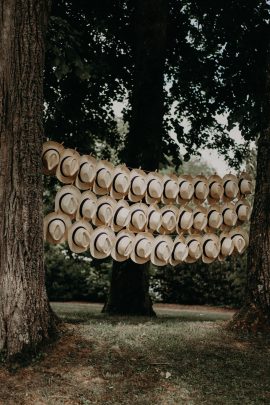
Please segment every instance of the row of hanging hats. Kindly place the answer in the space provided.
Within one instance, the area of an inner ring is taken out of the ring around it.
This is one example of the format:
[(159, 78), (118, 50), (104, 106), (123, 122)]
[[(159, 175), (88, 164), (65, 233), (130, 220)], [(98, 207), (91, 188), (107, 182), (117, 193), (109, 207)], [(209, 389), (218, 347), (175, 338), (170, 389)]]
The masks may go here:
[(67, 240), (70, 250), (76, 253), (80, 253), (90, 250), (92, 257), (99, 259), (103, 259), (111, 255), (113, 259), (120, 262), (130, 259), (136, 263), (141, 264), (145, 263), (150, 260), (154, 265), (161, 266), (169, 264), (174, 266), (184, 262), (187, 263), (192, 263), (200, 259), (205, 263), (211, 263), (217, 259), (222, 261), (227, 257), (235, 253), (243, 253), (248, 244), (248, 235), (242, 228), (236, 228), (228, 232), (223, 232), (218, 236), (213, 233), (209, 233), (202, 235), (189, 235), (185, 237), (182, 235), (177, 235), (173, 240), (171, 236), (165, 235), (159, 235), (155, 237), (150, 232), (142, 232), (135, 234), (129, 230), (125, 229), (115, 234), (111, 228), (106, 226), (100, 226), (95, 229), (85, 220), (81, 220), (72, 224), (70, 217), (64, 214), (58, 213), (50, 213), (45, 217), (44, 224), (44, 238), (53, 244), (63, 243)]
[(197, 206), (193, 209), (185, 205), (178, 208), (174, 205), (166, 205), (161, 208), (156, 204), (152, 204), (148, 205), (142, 202), (130, 204), (125, 200), (115, 200), (109, 196), (104, 196), (97, 198), (93, 192), (89, 191), (81, 192), (73, 185), (65, 185), (57, 193), (55, 199), (55, 212), (63, 213), (67, 215), (73, 220), (79, 220), (83, 219), (90, 222), (95, 226), (101, 226), (106, 225), (111, 226), (112, 230), (117, 232), (124, 228), (126, 228), (134, 232), (148, 231), (163, 234), (170, 234), (176, 232), (180, 234), (188, 230), (192, 233), (219, 230), (217, 229), (226, 230), (249, 220), (251, 208), (249, 203), (245, 200), (240, 200), (235, 204), (231, 202), (221, 205), (215, 204), (209, 207)]
[(105, 160), (97, 160), (93, 157), (89, 155), (81, 155), (74, 149), (67, 149), (62, 145), (56, 142), (48, 141), (43, 146), (42, 162), (45, 174), (55, 174), (59, 181), (65, 184), (74, 184), (79, 190), (91, 190), (98, 196), (110, 194), (113, 199), (119, 200), (125, 197), (134, 202), (142, 201), (144, 199), (147, 204), (157, 203), (161, 202), (165, 204), (176, 203), (182, 205), (187, 203), (192, 200), (196, 203), (202, 203), (208, 199), (210, 204), (215, 203), (221, 200), (227, 202), (247, 195), (252, 192), (252, 183), (251, 178), (247, 173), (243, 173), (238, 177), (231, 174), (226, 175), (222, 178), (216, 175), (211, 176), (208, 178), (202, 175), (193, 177), (189, 175), (163, 175), (157, 172), (151, 172), (147, 173), (140, 169), (133, 169), (131, 170), (124, 165), (115, 166), (111, 163)]

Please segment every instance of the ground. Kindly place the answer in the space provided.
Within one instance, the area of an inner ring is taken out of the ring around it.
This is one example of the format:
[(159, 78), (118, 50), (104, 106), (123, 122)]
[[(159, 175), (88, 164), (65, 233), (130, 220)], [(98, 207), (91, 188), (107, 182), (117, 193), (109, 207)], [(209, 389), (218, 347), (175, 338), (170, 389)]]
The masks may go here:
[(66, 330), (59, 341), (44, 351), (28, 367), (9, 370), (0, 367), (0, 405), (7, 405), (68, 405), (117, 404), (122, 405), (225, 404), (270, 404), (270, 348), (268, 339), (262, 336), (252, 340), (245, 336), (241, 337), (226, 330), (226, 322), (234, 315), (232, 310), (207, 307), (164, 306), (159, 304), (155, 309), (158, 315), (158, 319), (117, 317), (109, 318), (100, 312), (102, 306), (98, 304), (66, 303), (53, 303), (53, 308), (66, 323)]

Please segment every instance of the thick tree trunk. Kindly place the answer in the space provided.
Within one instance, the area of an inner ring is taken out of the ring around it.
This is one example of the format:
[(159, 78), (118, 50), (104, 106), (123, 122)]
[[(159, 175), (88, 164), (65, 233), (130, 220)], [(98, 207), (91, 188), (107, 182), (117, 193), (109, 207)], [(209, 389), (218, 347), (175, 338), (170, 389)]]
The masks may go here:
[[(124, 153), (127, 165), (131, 167), (141, 167), (147, 170), (154, 170), (158, 168), (160, 160), (163, 129), (164, 103), (164, 70), (166, 47), (166, 39), (168, 8), (168, 0), (136, 0), (135, 5), (134, 32), (134, 63), (135, 67), (133, 91), (131, 99), (131, 110), (130, 129), (127, 139), (127, 145)], [(112, 314), (123, 314), (151, 316), (155, 314), (152, 308), (152, 303), (149, 296), (148, 275), (149, 265), (137, 265), (129, 261), (125, 263), (113, 263), (111, 285), (108, 302), (102, 311)]]
[(251, 219), (250, 230), (250, 244), (248, 252), (247, 267), (247, 290), (246, 303), (236, 315), (230, 325), (230, 327), (253, 332), (266, 330), (270, 331), (270, 210), (269, 206), (270, 198), (270, 49), (265, 53), (267, 57), (267, 63), (265, 71), (264, 85), (261, 98), (262, 100), (262, 106), (261, 110), (262, 114), (262, 128), (260, 137), (258, 142), (257, 165), (257, 173), (254, 205)]
[(47, 21), (49, 5), (47, 0), (1, 0), (0, 5), (0, 53), (1, 57), (0, 70), (0, 348), (9, 358), (33, 351), (55, 332), (55, 322), (46, 294), (44, 278), (42, 224), (42, 190), (41, 157), (43, 130), (42, 120), (43, 110), (44, 35)]

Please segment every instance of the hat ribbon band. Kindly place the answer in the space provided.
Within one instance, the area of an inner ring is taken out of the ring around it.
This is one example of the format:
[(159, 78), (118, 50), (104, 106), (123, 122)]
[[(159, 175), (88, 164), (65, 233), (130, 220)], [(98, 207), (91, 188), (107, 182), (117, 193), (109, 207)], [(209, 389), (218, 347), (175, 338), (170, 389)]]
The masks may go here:
[(111, 205), (109, 203), (105, 202), (103, 203), (98, 206), (96, 215), (99, 220), (101, 221), (101, 220), (98, 214), (101, 207), (105, 205), (107, 205), (111, 207)]
[(203, 244), (203, 253), (205, 256), (210, 258), (211, 259), (209, 256), (208, 257), (205, 250), (206, 246), (207, 243), (212, 241), (212, 239), (207, 239)]
[(166, 214), (167, 213), (171, 212), (171, 213), (175, 214), (173, 210), (169, 209), (165, 210), (162, 214), (162, 216)]
[(157, 181), (157, 179), (155, 178), (153, 179), (152, 179), (148, 182), (147, 187), (147, 193), (150, 198), (154, 198), (155, 200), (155, 197), (151, 196), (150, 191), (149, 192), (150, 185), (153, 181)]
[(212, 186), (216, 183), (218, 183), (216, 181), (212, 181), (209, 185), (209, 189), (211, 190)]
[(246, 179), (242, 178), (241, 178), (238, 183), (239, 189), (241, 194), (241, 186), (242, 182)]
[(224, 216), (226, 211), (230, 210), (230, 208), (225, 208), (222, 213), (223, 217), (223, 224), (225, 224), (226, 225), (224, 221)]
[(117, 241), (115, 247), (116, 252), (119, 254), (118, 249), (118, 248), (120, 241), (126, 238), (130, 238), (126, 235), (124, 235), (120, 237)]
[(138, 209), (134, 210), (131, 214), (131, 221), (130, 221), (132, 225), (133, 225), (132, 219), (133, 221), (133, 215), (137, 212), (142, 212), (144, 215), (144, 211), (141, 209)]
[(239, 204), (236, 209), (236, 213), (238, 216), (238, 213), (240, 209), (240, 208), (246, 206), (243, 204)]
[(166, 188), (167, 184), (172, 180), (170, 179), (169, 179), (165, 181), (164, 186), (163, 194), (166, 199), (168, 199), (167, 195), (166, 194)]
[(85, 230), (87, 229), (83, 226), (80, 226), (76, 228), (72, 234), (72, 240), (75, 245), (79, 247), (82, 247), (76, 243), (75, 238), (76, 233), (79, 229), (83, 229)]
[(203, 181), (199, 180), (194, 184), (195, 194), (194, 192), (196, 199), (197, 197), (196, 192), (196, 188), (199, 183), (203, 183), (201, 182)]
[(58, 217), (54, 218), (48, 222), (47, 229), (50, 225), (50, 224), (56, 220), (58, 220), (62, 222), (65, 226), (66, 228), (66, 224), (64, 220), (60, 218), (56, 218)]
[(59, 202), (59, 206), (61, 210), (62, 208), (61, 206), (63, 198), (68, 195), (72, 195), (74, 194), (67, 192), (69, 193), (65, 193), (60, 197)]
[(211, 213), (218, 212), (214, 209), (210, 210), (207, 216), (208, 220), (209, 220), (211, 215), (213, 214)]
[(186, 180), (182, 180), (179, 184), (179, 189), (180, 189), (182, 185), (186, 182), (188, 182)]
[(239, 233), (234, 234), (231, 238), (232, 239), (236, 237), (237, 236), (239, 236), (243, 238), (243, 235)]
[(108, 235), (107, 234), (106, 232), (101, 232), (100, 235), (99, 233), (95, 239), (94, 243), (94, 247), (98, 252), (103, 253), (101, 252), (100, 251), (97, 247), (97, 242), (100, 237), (100, 236), (104, 235)]
[(81, 202), (80, 206), (79, 211), (80, 216), (83, 217), (83, 207), (85, 203), (85, 202), (89, 200), (90, 202), (90, 199), (88, 198), (86, 198)]
[(104, 167), (102, 169), (101, 167), (98, 171), (97, 169), (96, 175), (96, 179), (95, 180), (96, 184), (99, 188), (103, 188), (98, 182), (98, 177), (100, 173), (102, 170), (106, 170)]
[(87, 164), (89, 162), (83, 162), (80, 166), (79, 172), (78, 175), (79, 180), (81, 183), (85, 183), (81, 178), (81, 173), (80, 173), (83, 166)]
[(117, 225), (118, 225), (117, 222), (117, 217), (119, 213), (119, 212), (125, 207), (121, 206), (115, 211), (114, 218), (114, 224)]
[(154, 212), (155, 214), (155, 210), (153, 210), (149, 213), (148, 217), (148, 221), (147, 225), (149, 228), (150, 222), (151, 216), (152, 216)]
[(144, 240), (147, 240), (147, 238), (142, 238), (135, 244), (134, 251), (136, 255), (136, 256), (140, 257), (138, 254), (137, 249), (140, 242)]
[(155, 248), (154, 253), (158, 260), (161, 260), (158, 255), (157, 252), (158, 254), (157, 250), (158, 252), (158, 248), (161, 244), (166, 243), (165, 241), (161, 241), (158, 243), (157, 244)]
[(130, 184), (130, 190), (132, 193), (132, 194), (136, 195), (133, 190), (133, 181), (134, 183), (135, 179), (141, 177), (139, 176), (134, 176), (131, 181)]
[(118, 177), (122, 174), (124, 173), (119, 173), (117, 174), (116, 174), (113, 180), (112, 187), (115, 192), (118, 192), (116, 188), (115, 189), (115, 184)]
[(230, 179), (228, 181), (227, 179), (223, 185), (224, 189), (224, 194), (227, 198), (231, 198), (227, 195), (226, 191), (226, 187), (227, 183), (228, 183), (233, 180)]
[(178, 223), (181, 229), (181, 221), (184, 214), (188, 212), (188, 211), (183, 210), (181, 214), (180, 215)]
[(60, 164), (60, 172), (64, 177), (68, 177), (64, 174), (63, 169), (63, 164), (65, 161), (67, 159), (73, 156), (67, 156), (63, 158)]
[(221, 246), (222, 245), (224, 241), (226, 238), (227, 237), (223, 237), (220, 241)]
[(59, 151), (58, 150), (53, 148), (50, 148), (48, 149), (43, 153), (42, 158), (42, 160), (49, 151), (53, 151), (57, 152), (58, 156), (60, 156)]
[(195, 219), (199, 214), (204, 214), (200, 211), (198, 211), (194, 214), (193, 218)]
[(175, 253), (177, 246), (181, 244), (182, 243), (178, 242), (174, 245), (172, 252), (172, 260), (176, 260), (175, 257)]

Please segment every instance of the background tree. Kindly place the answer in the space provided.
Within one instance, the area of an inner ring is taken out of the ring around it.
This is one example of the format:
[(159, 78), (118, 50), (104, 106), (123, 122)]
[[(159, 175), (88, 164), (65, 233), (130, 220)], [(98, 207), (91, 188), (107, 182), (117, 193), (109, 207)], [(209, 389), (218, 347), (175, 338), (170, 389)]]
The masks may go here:
[(51, 337), (55, 329), (55, 321), (49, 306), (45, 288), (43, 260), (42, 215), (42, 187), (41, 160), (43, 125), (42, 127), (43, 99), (44, 39), (49, 9), (48, 0), (5, 0), (0, 3), (0, 23), (1, 28), (0, 43), (1, 62), (0, 77), (0, 236), (0, 349), (9, 357), (17, 355), (24, 351), (32, 351), (40, 344)]

